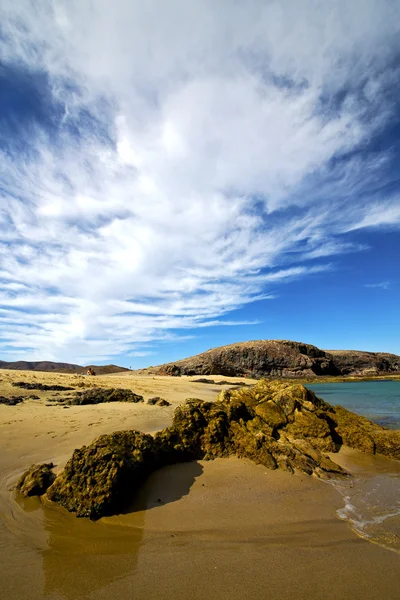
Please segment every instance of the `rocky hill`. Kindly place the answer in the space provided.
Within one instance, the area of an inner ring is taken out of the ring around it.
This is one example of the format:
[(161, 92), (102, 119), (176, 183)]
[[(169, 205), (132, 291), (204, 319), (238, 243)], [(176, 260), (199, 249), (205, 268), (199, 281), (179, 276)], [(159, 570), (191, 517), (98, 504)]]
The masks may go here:
[(182, 375), (205, 375), (246, 376), (258, 378), (265, 376), (282, 377), (300, 377), (362, 375), (378, 375), (384, 373), (400, 373), (400, 357), (392, 354), (355, 351), (325, 351), (309, 344), (284, 340), (260, 340), (239, 343), (211, 349), (201, 354), (172, 363), (150, 368), (145, 371), (151, 374)]
[(109, 365), (99, 366), (93, 365), (83, 366), (75, 364), (46, 361), (36, 361), (38, 362), (21, 361), (9, 362), (0, 360), (0, 369), (21, 370), (64, 373), (84, 373), (90, 368), (94, 370), (96, 374), (110, 374), (130, 370), (125, 368), (114, 365)]
[(368, 374), (393, 373), (400, 372), (400, 356), (392, 354), (378, 352), (378, 353), (350, 350), (326, 350), (333, 358), (335, 364), (343, 375), (356, 374)]

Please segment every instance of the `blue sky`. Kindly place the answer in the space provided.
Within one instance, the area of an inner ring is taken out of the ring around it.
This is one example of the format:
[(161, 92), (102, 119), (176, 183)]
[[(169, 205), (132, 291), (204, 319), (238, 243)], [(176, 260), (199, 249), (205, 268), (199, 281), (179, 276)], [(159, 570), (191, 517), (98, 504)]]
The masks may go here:
[(317, 0), (192, 2), (88, 1), (3, 0), (0, 10), (0, 328), (1, 359), (56, 360), (83, 363), (114, 363), (136, 367), (182, 358), (214, 346), (251, 339), (295, 339), (329, 349), (346, 348), (400, 352), (400, 135), (400, 2), (389, 0)]

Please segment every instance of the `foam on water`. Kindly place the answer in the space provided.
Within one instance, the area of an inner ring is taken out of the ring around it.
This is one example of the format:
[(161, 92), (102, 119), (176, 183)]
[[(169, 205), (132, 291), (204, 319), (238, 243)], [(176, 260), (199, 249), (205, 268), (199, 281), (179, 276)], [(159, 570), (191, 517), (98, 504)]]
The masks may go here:
[(384, 473), (365, 475), (358, 475), (345, 480), (335, 480), (331, 482), (340, 493), (344, 502), (344, 506), (336, 511), (340, 519), (348, 521), (353, 530), (361, 537), (395, 552), (400, 553), (400, 502), (399, 498), (400, 478), (400, 473), (396, 472), (392, 473)]
[[(379, 457), (365, 456), (362, 461), (353, 457), (354, 463), (342, 465), (355, 475), (351, 478), (332, 482), (343, 497), (344, 506), (337, 511), (338, 517), (348, 522), (356, 533), (366, 539), (389, 549), (400, 553), (400, 463)], [(400, 429), (400, 381), (372, 381), (348, 382), (307, 384), (308, 388), (314, 391), (317, 395), (333, 405), (339, 404), (349, 410), (364, 416), (383, 426), (394, 429)]]

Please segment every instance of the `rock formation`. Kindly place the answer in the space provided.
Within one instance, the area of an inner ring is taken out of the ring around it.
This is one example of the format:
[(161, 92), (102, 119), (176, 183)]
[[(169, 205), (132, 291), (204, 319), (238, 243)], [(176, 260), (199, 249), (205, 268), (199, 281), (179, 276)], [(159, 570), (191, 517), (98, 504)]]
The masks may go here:
[(157, 405), (163, 407), (172, 405), (168, 402), (168, 401), (160, 397), (156, 396), (148, 399), (147, 402), (148, 405)]
[(375, 352), (369, 352), (338, 350), (330, 350), (329, 353), (333, 358), (334, 363), (344, 376), (353, 374), (362, 376), (375, 375), (382, 373), (400, 373), (400, 356), (387, 353)]
[(313, 378), (318, 377), (344, 376), (352, 374), (359, 375), (376, 375), (382, 373), (400, 373), (400, 357), (395, 355), (379, 353), (373, 353), (349, 351), (324, 351), (312, 345), (292, 341), (270, 340), (260, 340), (234, 344), (213, 349), (198, 355), (173, 363), (151, 368), (144, 370), (150, 374), (189, 375), (202, 375), (247, 376), (257, 378), (268, 376), (292, 378), (307, 377)]
[[(323, 453), (337, 451), (343, 443), (369, 453), (378, 452), (390, 457), (400, 458), (400, 432), (387, 430), (339, 407), (334, 408), (300, 385), (262, 380), (255, 387), (221, 391), (214, 403), (190, 398), (175, 410), (172, 425), (153, 436), (136, 431), (123, 431), (101, 436), (88, 446), (75, 450), (64, 470), (47, 490), (48, 498), (80, 516), (96, 519), (104, 515), (115, 514), (126, 506), (144, 479), (154, 470), (166, 465), (194, 460), (233, 456), (246, 458), (269, 469), (281, 469), (291, 472), (297, 471), (323, 478), (346, 475), (345, 471)], [(25, 483), (22, 478), (19, 489), (23, 492)]]
[(8, 397), (0, 396), (0, 404), (2, 404), (10, 406), (15, 406), (18, 404), (22, 403), (26, 398), (22, 396), (12, 396)]
[(134, 402), (132, 403), (144, 402), (143, 396), (136, 394), (131, 389), (109, 388), (95, 388), (97, 387), (75, 392), (72, 398), (65, 400), (66, 403), (72, 405), (79, 405), (96, 404), (108, 402)]
[(52, 471), (53, 463), (47, 463), (49, 464), (36, 465), (32, 465), (21, 477), (16, 486), (16, 489), (25, 496), (39, 496), (45, 493), (48, 488), (53, 482), (55, 480), (55, 476)]
[(73, 387), (69, 387), (60, 385), (50, 385), (34, 382), (25, 382), (22, 381), (18, 382), (13, 382), (11, 386), (16, 387), (23, 389), (31, 390), (50, 391), (69, 391), (74, 389)]

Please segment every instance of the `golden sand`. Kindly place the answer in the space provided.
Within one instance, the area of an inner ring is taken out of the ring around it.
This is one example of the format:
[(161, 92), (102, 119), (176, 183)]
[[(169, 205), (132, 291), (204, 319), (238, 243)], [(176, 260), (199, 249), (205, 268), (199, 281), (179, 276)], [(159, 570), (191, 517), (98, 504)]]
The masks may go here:
[[(79, 382), (107, 387), (126, 387), (146, 397), (162, 396), (173, 404), (169, 407), (117, 403), (89, 406), (46, 406), (53, 392), (37, 393), (41, 397), (13, 407), (0, 405), (1, 454), (0, 459), (0, 575), (2, 598), (24, 600), (40, 598), (76, 600), (82, 598), (99, 600), (113, 598), (147, 600), (162, 598), (166, 600), (285, 599), (340, 600), (348, 598), (398, 600), (400, 596), (400, 556), (356, 536), (347, 523), (337, 519), (336, 510), (342, 506), (342, 499), (335, 489), (310, 477), (266, 470), (249, 462), (236, 459), (221, 459), (211, 462), (200, 461), (166, 468), (152, 475), (141, 491), (130, 513), (93, 522), (77, 518), (58, 507), (41, 503), (39, 499), (20, 500), (9, 490), (23, 470), (34, 462), (53, 461), (60, 470), (75, 448), (90, 442), (100, 434), (130, 428), (151, 432), (170, 424), (174, 408), (187, 396), (214, 399), (221, 386), (190, 383), (193, 378), (141, 377), (130, 374), (101, 376), (93, 379), (66, 375), (1, 371), (0, 394), (15, 395), (36, 393), (13, 388), (10, 383), (17, 380), (68, 385)], [(354, 456), (344, 455), (341, 460), (349, 467), (354, 463)]]

